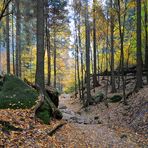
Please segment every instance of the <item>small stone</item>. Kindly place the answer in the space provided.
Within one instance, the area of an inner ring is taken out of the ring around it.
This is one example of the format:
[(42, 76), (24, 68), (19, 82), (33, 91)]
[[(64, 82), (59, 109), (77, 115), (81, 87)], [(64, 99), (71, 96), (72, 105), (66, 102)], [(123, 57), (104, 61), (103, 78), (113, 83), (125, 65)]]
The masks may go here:
[(84, 123), (84, 120), (83, 119), (79, 119), (78, 118), (77, 123), (82, 124)]
[(99, 116), (95, 116), (94, 119), (94, 120), (98, 120), (99, 118)]
[(98, 124), (102, 124), (102, 122), (100, 121), (98, 121)]
[(78, 110), (77, 114), (81, 115), (81, 112), (79, 111)]
[(85, 119), (84, 122), (84, 124), (90, 124), (90, 121), (87, 119)]
[(67, 109), (67, 107), (65, 105), (61, 104), (60, 106), (59, 104), (59, 109)]
[(127, 135), (126, 134), (122, 134), (120, 137), (121, 139), (126, 140), (127, 139)]

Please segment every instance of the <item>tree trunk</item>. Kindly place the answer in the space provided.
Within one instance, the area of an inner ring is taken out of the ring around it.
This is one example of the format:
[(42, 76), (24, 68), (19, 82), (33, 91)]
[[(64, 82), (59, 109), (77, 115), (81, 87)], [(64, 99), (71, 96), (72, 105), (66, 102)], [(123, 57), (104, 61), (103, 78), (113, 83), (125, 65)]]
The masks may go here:
[(147, 2), (148, 4), (147, 0), (145, 0), (144, 6), (145, 16), (145, 67), (147, 71), (147, 85), (148, 83), (148, 36), (147, 25), (148, 21), (147, 12)]
[[(81, 94), (80, 81), (80, 77), (79, 64), (79, 56), (78, 45), (78, 41), (76, 41), (77, 43), (76, 51), (77, 49), (76, 54), (77, 52), (77, 72), (78, 82), (78, 86), (79, 88), (78, 87), (79, 91), (79, 96), (81, 100)], [(78, 38), (77, 36), (76, 38)]]
[[(45, 91), (43, 90), (42, 89), (38, 84), (34, 85), (26, 80), (24, 81), (28, 82), (26, 83), (35, 89), (38, 90), (39, 93), (38, 102), (32, 109), (34, 113), (34, 117), (36, 120), (36, 116), (38, 112), (38, 111), (44, 102), (46, 102), (50, 107), (52, 111), (52, 114), (55, 119), (62, 119), (62, 117), (63, 117), (61, 112), (60, 111), (57, 107), (59, 106), (55, 104), (49, 96), (51, 96), (48, 94), (55, 93), (50, 91), (53, 91), (48, 87), (49, 86), (45, 87)], [(56, 95), (54, 94), (53, 94), (52, 95)]]
[[(82, 51), (82, 45), (81, 45), (81, 18), (80, 18), (80, 14), (79, 14), (78, 21), (79, 21), (79, 25), (78, 26), (79, 49), (81, 54), (81, 87), (82, 89), (81, 89), (82, 90), (82, 93), (81, 93), (82, 96), (81, 96), (84, 104), (84, 90), (83, 90), (83, 83), (84, 83), (84, 74), (83, 71), (84, 71), (84, 65), (83, 65), (83, 51)], [(79, 12), (80, 13), (80, 12)]]
[(40, 0), (37, 0), (37, 56), (36, 71), (36, 85), (39, 85), (41, 88), (42, 89), (44, 90), (45, 86), (44, 85), (44, 1)]
[(48, 59), (48, 84), (50, 87), (51, 83), (51, 55), (50, 51), (51, 53), (50, 44), (50, 31), (49, 33), (48, 45), (47, 49)]
[(143, 65), (142, 61), (142, 57), (141, 44), (141, 0), (137, 0), (137, 67), (136, 82), (136, 88), (138, 91), (141, 87), (142, 88), (143, 83), (142, 80), (142, 65)]
[(75, 58), (75, 100), (77, 97), (77, 68), (76, 55), (76, 48), (75, 50), (74, 56)]
[(107, 53), (109, 46), (109, 37), (108, 39), (109, 31), (109, 25), (108, 21), (109, 23), (108, 14), (108, 9), (107, 12), (107, 30), (106, 35), (107, 33), (106, 38), (106, 66), (105, 64), (107, 73), (106, 79), (106, 83), (105, 94), (105, 104), (108, 108), (108, 103), (107, 99), (108, 95), (108, 88), (109, 82), (108, 69), (108, 51)]
[[(9, 25), (9, 15), (7, 15), (6, 20), (6, 39), (7, 53), (7, 73), (10, 73), (10, 47), (9, 42), (10, 44), (9, 40), (10, 42), (9, 37), (9, 30), (10, 32)], [(9, 7), (8, 5), (6, 13), (8, 14), (9, 12)]]
[(14, 40), (14, 11), (12, 14), (12, 26), (11, 24), (12, 30), (12, 49), (13, 63), (13, 73), (15, 76), (15, 53)]
[(55, 26), (54, 29), (54, 88), (56, 88), (56, 37)]
[(94, 72), (93, 83), (95, 88), (97, 85), (97, 74), (96, 76), (97, 70), (97, 66), (96, 61), (97, 63), (96, 58), (96, 53), (97, 55), (96, 50), (96, 43), (97, 45), (96, 40), (96, 0), (93, 0), (93, 47), (94, 53), (93, 51), (94, 57), (94, 66), (93, 64), (94, 68)]
[(47, 52), (48, 66), (48, 83), (47, 81), (48, 85), (49, 87), (51, 84), (51, 51), (50, 46), (51, 48), (50, 41), (50, 31), (48, 27), (48, 22), (46, 17), (46, 36), (47, 48)]
[(125, 105), (126, 103), (126, 98), (125, 89), (126, 85), (125, 85), (124, 70), (124, 44), (123, 46), (124, 42), (124, 36), (125, 24), (126, 10), (126, 2), (125, 5), (125, 10), (124, 14), (123, 18), (124, 16), (123, 21), (123, 26), (121, 23), (121, 9), (120, 0), (118, 0), (118, 17), (119, 29), (120, 39), (120, 43), (121, 57), (120, 55), (121, 59), (121, 65), (122, 79), (123, 87), (122, 85), (123, 91), (123, 97)]
[(79, 95), (80, 100), (81, 98), (81, 93), (80, 82), (80, 78), (79, 65), (79, 53), (78, 42), (77, 29), (77, 22), (76, 18), (74, 18), (75, 20), (74, 19), (75, 23), (75, 47), (76, 51), (75, 49), (76, 53), (76, 61), (77, 73), (78, 85)]
[(20, 0), (15, 0), (16, 6), (16, 76), (21, 77), (21, 46), (20, 33), (21, 29), (20, 20), (21, 19), (20, 12)]
[[(114, 93), (116, 92), (115, 80), (114, 69), (114, 17), (111, 11), (110, 13), (110, 22), (111, 36), (111, 74), (112, 72), (111, 77), (111, 92)], [(113, 2), (114, 1), (110, 0), (110, 4), (111, 10), (112, 12), (113, 6)]]
[(86, 47), (86, 82), (87, 96), (87, 100), (85, 106), (88, 106), (91, 98), (90, 87), (90, 27), (88, 15), (88, 0), (86, 0), (85, 3), (85, 25), (86, 29), (85, 27), (86, 33), (86, 45), (85, 43)]
[(0, 34), (0, 76), (2, 73), (2, 58), (1, 54), (2, 48), (2, 40), (1, 42), (2, 38)]

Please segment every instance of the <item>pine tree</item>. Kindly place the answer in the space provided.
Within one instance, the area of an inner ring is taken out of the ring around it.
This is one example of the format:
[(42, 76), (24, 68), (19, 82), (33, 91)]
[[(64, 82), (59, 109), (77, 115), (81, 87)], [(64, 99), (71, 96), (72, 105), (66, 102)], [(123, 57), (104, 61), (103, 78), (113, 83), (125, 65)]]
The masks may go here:
[(86, 39), (85, 37), (86, 43), (85, 42), (86, 50), (86, 83), (87, 95), (86, 102), (85, 106), (88, 106), (91, 99), (90, 86), (90, 26), (89, 22), (88, 9), (88, 0), (85, 0), (85, 25)]
[[(10, 43), (9, 40), (10, 42), (9, 37), (10, 30), (9, 23), (9, 15), (7, 15), (6, 20), (6, 39), (7, 53), (7, 73), (10, 73)], [(8, 5), (6, 13), (9, 14), (9, 7)]]
[(15, 0), (16, 12), (16, 76), (21, 77), (21, 39), (20, 35), (21, 31), (21, 27), (20, 20), (21, 22), (20, 7), (20, 0)]
[(54, 64), (54, 88), (56, 88), (57, 78), (57, 48), (56, 44), (57, 41), (56, 36), (57, 38), (57, 33), (61, 31), (63, 28), (63, 27), (67, 20), (66, 19), (67, 10), (65, 9), (67, 5), (67, 1), (65, 0), (49, 0), (49, 26), (50, 28), (53, 32), (53, 48)]
[(36, 71), (36, 84), (38, 84), (44, 91), (44, 86), (45, 88), (44, 83), (44, 1), (42, 0), (37, 0), (37, 56)]
[(142, 80), (142, 66), (143, 68), (142, 64), (143, 66), (142, 62), (143, 64), (142, 60), (142, 56), (141, 45), (141, 0), (136, 0), (137, 6), (137, 67), (136, 82), (136, 88), (137, 90), (141, 88), (142, 88), (143, 83)]
[(111, 82), (112, 90), (111, 88), (112, 93), (116, 92), (115, 80), (114, 67), (114, 17), (112, 12), (113, 8), (113, 0), (110, 0), (110, 22), (111, 36)]

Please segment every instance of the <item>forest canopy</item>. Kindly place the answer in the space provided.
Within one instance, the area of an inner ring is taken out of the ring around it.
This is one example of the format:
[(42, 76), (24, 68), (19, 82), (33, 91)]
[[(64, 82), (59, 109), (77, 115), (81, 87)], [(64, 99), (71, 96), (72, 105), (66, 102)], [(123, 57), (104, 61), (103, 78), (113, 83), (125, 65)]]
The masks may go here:
[[(36, 82), (43, 86), (44, 83), (52, 86), (62, 92), (64, 91), (68, 92), (76, 89), (82, 87), (84, 79), (86, 79), (86, 83), (89, 91), (91, 78), (93, 75), (94, 86), (97, 86), (99, 82), (99, 75), (106, 71), (111, 71), (112, 91), (116, 91), (115, 87), (115, 71), (120, 70), (123, 76), (124, 70), (135, 65), (139, 67), (137, 79), (137, 86), (138, 88), (142, 86), (141, 73), (143, 67), (147, 68), (147, 23), (147, 0), (137, 1), (129, 0), (121, 1), (117, 0), (103, 1), (96, 0), (88, 1), (74, 0), (76, 1), (54, 0), (46, 0), (42, 5), (43, 8), (38, 7), (38, 1), (30, 0), (5, 0), (0, 2), (1, 3), (0, 12), (0, 45), (1, 49), (0, 68), (0, 73), (12, 73), (24, 79), (27, 79), (31, 82)], [(124, 76), (120, 78), (124, 81)]]

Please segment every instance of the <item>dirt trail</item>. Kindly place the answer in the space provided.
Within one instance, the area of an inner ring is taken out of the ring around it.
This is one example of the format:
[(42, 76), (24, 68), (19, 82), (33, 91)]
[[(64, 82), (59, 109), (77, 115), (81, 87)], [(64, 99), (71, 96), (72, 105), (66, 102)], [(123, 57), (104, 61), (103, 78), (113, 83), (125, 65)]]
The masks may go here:
[(110, 127), (107, 123), (103, 123), (99, 122), (99, 118), (95, 117), (85, 116), (78, 114), (81, 108), (81, 106), (78, 102), (74, 103), (72, 99), (71, 99), (69, 95), (62, 95), (60, 98), (60, 109), (64, 114), (64, 119), (68, 121), (68, 124), (61, 129), (61, 130), (57, 132), (55, 136), (57, 141), (60, 143), (61, 147), (67, 148), (71, 147), (78, 148), (89, 148), (87, 147), (94, 148), (102, 148), (111, 147), (120, 148), (124, 147), (131, 148), (142, 147), (146, 147), (147, 144), (142, 142), (138, 135), (132, 132), (127, 129), (119, 128), (121, 129), (114, 129)]
[(70, 94), (62, 94), (60, 97), (60, 106), (64, 105), (69, 109), (75, 112), (78, 112), (81, 108), (82, 107), (79, 102), (78, 100), (74, 100), (73, 97), (72, 99)]

